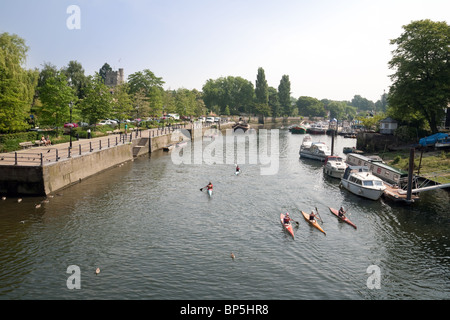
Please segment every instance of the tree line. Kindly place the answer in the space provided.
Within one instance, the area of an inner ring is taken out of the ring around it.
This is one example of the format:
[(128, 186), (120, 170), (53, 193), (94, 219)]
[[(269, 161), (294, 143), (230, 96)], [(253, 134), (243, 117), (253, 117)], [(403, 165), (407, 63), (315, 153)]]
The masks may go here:
[(336, 101), (305, 96), (291, 97), (291, 84), (288, 75), (283, 75), (277, 88), (268, 85), (263, 67), (257, 70), (255, 83), (241, 77), (230, 76), (207, 80), (200, 91), (187, 89), (165, 90), (163, 79), (147, 69), (129, 75), (127, 81), (112, 88), (105, 84), (106, 74), (112, 70), (107, 62), (93, 75), (86, 75), (81, 63), (71, 60), (67, 66), (59, 69), (50, 63), (45, 63), (42, 69), (27, 70), (23, 67), (28, 50), (24, 39), (8, 33), (0, 34), (0, 133), (23, 131), (35, 125), (60, 127), (69, 120), (69, 114), (73, 113), (73, 122), (82, 121), (93, 125), (103, 118), (126, 119), (157, 117), (169, 113), (177, 113), (182, 116), (204, 116), (211, 112), (221, 115), (240, 115), (247, 114), (277, 117), (295, 116), (336, 118), (341, 120), (385, 114), (411, 126), (425, 128), (435, 133), (450, 99), (450, 27), (444, 22), (420, 20), (403, 27), (405, 33), (390, 42), (397, 47), (388, 66), (396, 72), (390, 76), (393, 81), (389, 93), (381, 95), (380, 100), (374, 102), (356, 94), (351, 101)]

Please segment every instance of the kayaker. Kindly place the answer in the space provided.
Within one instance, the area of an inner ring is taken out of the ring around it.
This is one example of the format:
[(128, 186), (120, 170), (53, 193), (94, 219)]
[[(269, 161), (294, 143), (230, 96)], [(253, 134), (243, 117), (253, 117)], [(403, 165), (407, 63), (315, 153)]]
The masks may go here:
[(236, 172), (239, 172), (240, 170), (240, 168), (237, 164), (236, 166)]
[(210, 181), (209, 184), (206, 186), (207, 190), (213, 190), (213, 185)]
[(313, 210), (312, 210), (310, 215), (309, 218), (310, 221), (315, 221), (316, 216)]
[(338, 216), (342, 218), (345, 218), (345, 215), (344, 215), (346, 212), (342, 206), (341, 206), (338, 212)]
[(293, 221), (290, 217), (289, 213), (287, 212), (283, 220), (284, 225), (285, 224), (289, 224), (291, 220), (292, 221)]

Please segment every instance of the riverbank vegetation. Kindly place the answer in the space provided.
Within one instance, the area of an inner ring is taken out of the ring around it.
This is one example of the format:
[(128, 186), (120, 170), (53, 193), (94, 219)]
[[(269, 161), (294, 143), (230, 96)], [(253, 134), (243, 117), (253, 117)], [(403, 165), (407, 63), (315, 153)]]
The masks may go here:
[[(424, 152), (416, 151), (414, 157), (414, 168), (413, 166), (414, 173), (440, 183), (450, 183), (450, 151), (439, 150), (441, 151), (432, 151)], [(395, 168), (403, 170), (408, 172), (409, 166), (410, 151), (408, 150), (401, 151), (389, 152), (380, 154), (381, 157), (386, 163)]]

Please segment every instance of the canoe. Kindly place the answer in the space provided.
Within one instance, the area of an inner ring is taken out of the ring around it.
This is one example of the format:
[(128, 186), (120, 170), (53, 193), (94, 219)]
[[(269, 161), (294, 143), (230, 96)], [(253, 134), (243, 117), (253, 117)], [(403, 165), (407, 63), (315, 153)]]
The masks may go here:
[(346, 217), (342, 218), (343, 217), (339, 217), (338, 212), (339, 211), (333, 208), (329, 207), (330, 212), (333, 214), (339, 219), (347, 223), (352, 226), (356, 229), (358, 227), (353, 223)]
[(207, 192), (210, 198), (212, 195), (212, 189), (208, 189)]
[(312, 221), (309, 220), (310, 214), (306, 213), (302, 211), (301, 212), (304, 217), (306, 221), (319, 230), (325, 234), (326, 234), (326, 233), (319, 224), (316, 220)]
[(282, 212), (280, 215), (280, 219), (281, 223), (287, 232), (294, 238), (294, 233), (293, 228), (291, 223), (287, 224), (284, 223), (284, 218), (285, 216)]

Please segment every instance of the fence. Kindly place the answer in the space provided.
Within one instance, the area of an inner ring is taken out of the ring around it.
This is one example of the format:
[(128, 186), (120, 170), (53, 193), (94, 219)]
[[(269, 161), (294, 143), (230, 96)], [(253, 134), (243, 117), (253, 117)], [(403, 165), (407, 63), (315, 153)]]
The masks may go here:
[[(167, 127), (144, 130), (136, 130), (129, 133), (103, 137), (86, 140), (77, 140), (72, 142), (72, 148), (66, 143), (59, 145), (55, 145), (47, 147), (40, 147), (28, 149), (24, 151), (19, 151), (0, 154), (0, 164), (7, 165), (40, 166), (61, 160), (78, 156), (88, 153), (108, 148), (114, 147), (120, 144), (132, 143), (133, 138), (151, 138), (169, 134), (179, 129), (184, 129), (191, 128), (191, 124), (182, 124)], [(203, 126), (209, 126), (214, 124), (203, 123)]]

